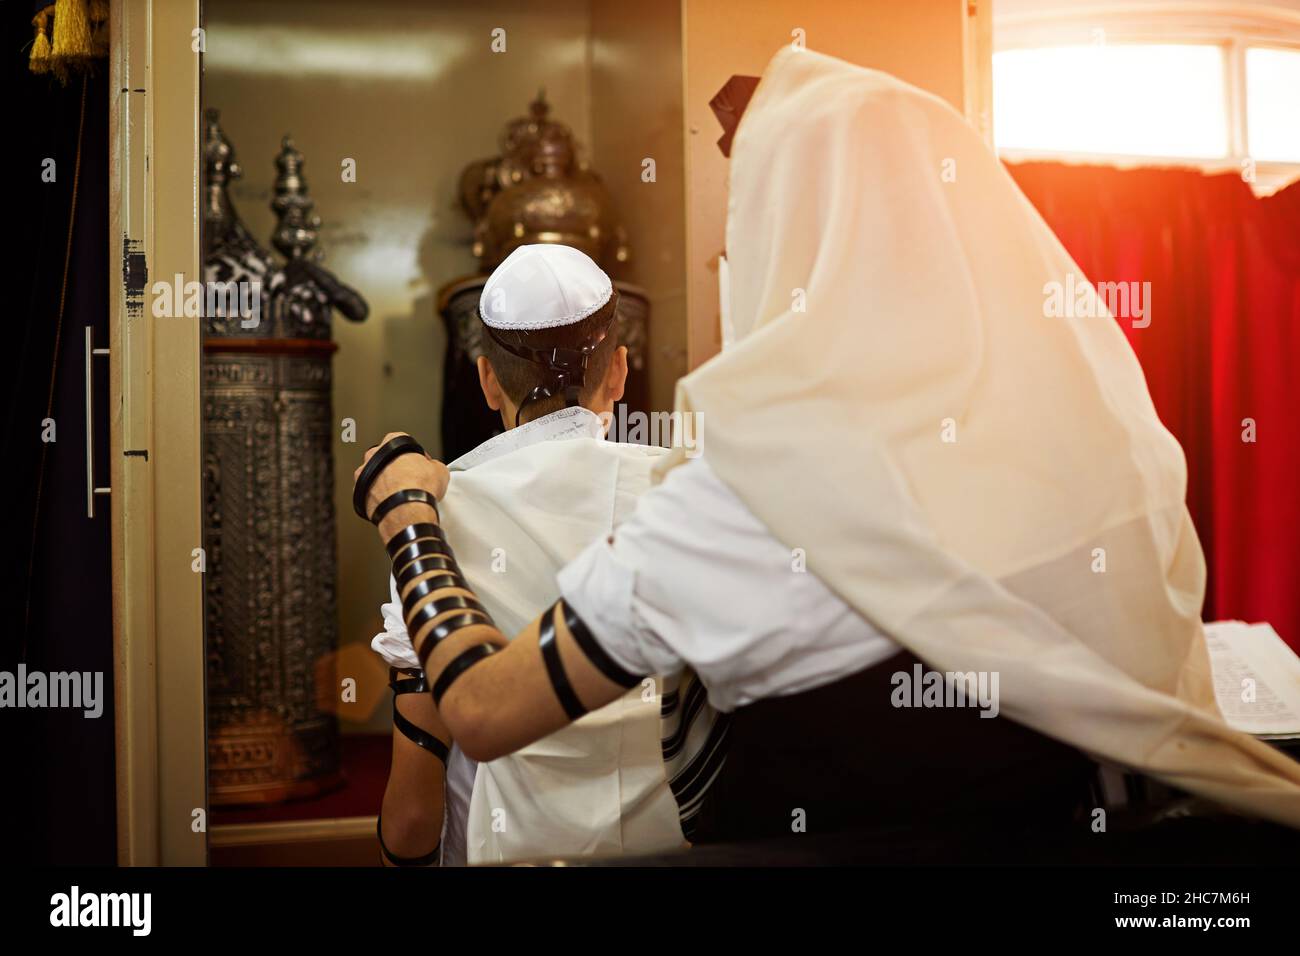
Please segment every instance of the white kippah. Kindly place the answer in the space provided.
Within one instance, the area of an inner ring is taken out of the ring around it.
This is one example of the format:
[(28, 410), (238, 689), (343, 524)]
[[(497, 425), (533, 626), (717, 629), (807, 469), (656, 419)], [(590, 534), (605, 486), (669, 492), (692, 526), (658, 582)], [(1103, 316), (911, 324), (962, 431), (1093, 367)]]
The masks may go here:
[(575, 248), (557, 244), (543, 243), (519, 246), (494, 270), (484, 287), (480, 300), (480, 315), (489, 327), (504, 330), (535, 330), (559, 327), (576, 323), (595, 313), (610, 300), (613, 290), (611, 280), (590, 257)]

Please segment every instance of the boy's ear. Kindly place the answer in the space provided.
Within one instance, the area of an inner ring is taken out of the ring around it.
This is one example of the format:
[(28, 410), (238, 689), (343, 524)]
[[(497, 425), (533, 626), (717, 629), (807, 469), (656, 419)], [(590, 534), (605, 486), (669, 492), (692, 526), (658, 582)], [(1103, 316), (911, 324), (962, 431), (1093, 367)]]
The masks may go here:
[(480, 386), (486, 403), (491, 410), (498, 411), (502, 408), (504, 401), (504, 395), (503, 390), (489, 361), (486, 356), (480, 355), (476, 363)]
[(628, 372), (627, 355), (627, 346), (620, 345), (616, 349), (610, 360), (603, 384), (607, 399), (613, 402), (623, 399)]

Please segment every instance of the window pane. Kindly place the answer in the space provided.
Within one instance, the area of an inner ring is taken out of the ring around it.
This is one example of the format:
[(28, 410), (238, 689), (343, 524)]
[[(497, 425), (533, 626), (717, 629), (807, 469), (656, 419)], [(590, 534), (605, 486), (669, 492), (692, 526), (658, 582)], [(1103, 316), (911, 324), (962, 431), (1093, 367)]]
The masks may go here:
[(993, 56), (995, 141), (998, 147), (1070, 152), (1199, 158), (1225, 157), (1228, 149), (1222, 48), (1210, 45), (1177, 45), (1101, 44), (1001, 51)]
[(1251, 48), (1246, 51), (1246, 95), (1249, 153), (1255, 160), (1300, 161), (1300, 51), (1266, 48)]

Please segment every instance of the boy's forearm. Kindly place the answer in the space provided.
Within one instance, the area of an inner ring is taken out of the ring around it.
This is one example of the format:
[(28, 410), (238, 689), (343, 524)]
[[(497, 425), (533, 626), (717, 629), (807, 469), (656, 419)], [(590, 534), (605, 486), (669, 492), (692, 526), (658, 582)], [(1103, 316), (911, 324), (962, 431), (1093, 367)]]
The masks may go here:
[[(446, 772), (441, 759), (431, 759), (428, 752), (399, 729), (394, 727), (392, 759), (382, 804), (383, 838), (389, 850), (399, 856), (420, 857), (440, 840), (444, 817)], [(404, 694), (397, 698), (398, 714), (422, 730), (431, 733), (445, 744), (450, 745), (450, 738), (438, 717), (430, 697), (425, 694)]]
[(399, 866), (428, 865), (436, 858), (444, 823), (446, 769), (452, 738), (440, 719), (425, 685), (424, 675), (418, 670), (400, 670), (395, 668), (389, 673), (394, 695), (392, 758), (380, 816), (379, 837), (385, 863)]

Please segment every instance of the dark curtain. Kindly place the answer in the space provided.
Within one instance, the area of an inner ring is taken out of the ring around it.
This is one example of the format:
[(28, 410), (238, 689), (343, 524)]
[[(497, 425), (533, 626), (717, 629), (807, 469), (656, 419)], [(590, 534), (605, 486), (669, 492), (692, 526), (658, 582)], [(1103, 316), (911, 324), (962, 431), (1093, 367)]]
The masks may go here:
[[(0, 669), (14, 675), (22, 662), (29, 671), (102, 673), (102, 716), (91, 720), (79, 709), (0, 709), (6, 814), (19, 860), (59, 864), (112, 864), (115, 860), (113, 662), (108, 499), (101, 497), (93, 520), (86, 514), (85, 389), (85, 328), (92, 326), (95, 347), (108, 347), (108, 65), (98, 59), (90, 77), (34, 75), (28, 70), (31, 3), (4, 4), (6, 157), (10, 163), (5, 276), (13, 295), (3, 343), (5, 506), (3, 603), (0, 607)], [(108, 364), (96, 358), (94, 395), (97, 484), (108, 485)], [(55, 419), (55, 442), (42, 442), (42, 420)], [(53, 183), (42, 179), (46, 159), (55, 161)]]
[[(1120, 322), (1144, 370), (1158, 413), (1186, 451), (1189, 477), (1187, 500), (1208, 561), (1206, 620), (1230, 618), (1269, 622), (1293, 648), (1300, 650), (1300, 383), (1300, 182), (1264, 199), (1235, 173), (1209, 175), (1192, 170), (1028, 163), (1009, 165), (1009, 171), (1092, 282), (1151, 282), (1151, 323), (1146, 329)], [(1255, 441), (1243, 440), (1253, 421)]]

